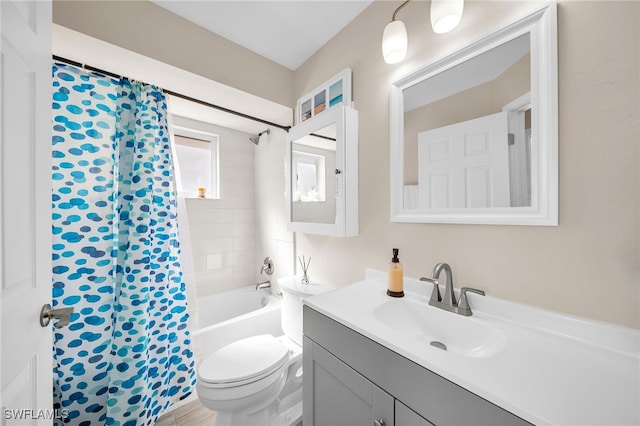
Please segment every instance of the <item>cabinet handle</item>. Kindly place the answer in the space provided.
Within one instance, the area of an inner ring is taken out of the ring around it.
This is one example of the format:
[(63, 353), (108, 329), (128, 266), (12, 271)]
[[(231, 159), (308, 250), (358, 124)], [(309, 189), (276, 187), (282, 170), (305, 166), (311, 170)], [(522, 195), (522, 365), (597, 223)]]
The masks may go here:
[(385, 421), (382, 419), (376, 419), (378, 420), (374, 420), (373, 425), (376, 426), (385, 426)]

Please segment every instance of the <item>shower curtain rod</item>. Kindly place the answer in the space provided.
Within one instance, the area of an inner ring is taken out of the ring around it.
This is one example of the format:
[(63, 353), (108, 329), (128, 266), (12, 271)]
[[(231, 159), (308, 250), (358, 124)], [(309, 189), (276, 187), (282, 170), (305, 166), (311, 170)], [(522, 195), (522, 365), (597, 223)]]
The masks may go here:
[[(173, 91), (166, 89), (161, 89), (165, 94), (173, 96), (196, 103), (212, 108), (234, 115), (271, 126), (279, 128), (288, 132), (291, 128), (291, 126), (285, 126), (262, 119), (220, 106)], [(94, 71), (103, 74), (116, 78), (120, 78), (124, 76), (85, 64), (62, 57), (56, 55), (52, 55), (52, 58), (57, 61), (80, 67), (90, 71)], [(143, 84), (148, 85), (148, 83), (142, 82)]]

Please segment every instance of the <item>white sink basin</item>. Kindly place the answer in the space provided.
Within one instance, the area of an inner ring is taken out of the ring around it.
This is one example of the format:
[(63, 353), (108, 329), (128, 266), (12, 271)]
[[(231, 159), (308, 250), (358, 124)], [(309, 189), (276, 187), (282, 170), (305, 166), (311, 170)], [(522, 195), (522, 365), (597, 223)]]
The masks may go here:
[(504, 333), (496, 328), (473, 317), (466, 317), (439, 309), (431, 306), (426, 302), (415, 301), (407, 298), (387, 301), (373, 310), (373, 316), (383, 324), (394, 329), (397, 333), (413, 339), (423, 340), (425, 350), (445, 351), (468, 357), (486, 357), (494, 355), (504, 347), (506, 340)]

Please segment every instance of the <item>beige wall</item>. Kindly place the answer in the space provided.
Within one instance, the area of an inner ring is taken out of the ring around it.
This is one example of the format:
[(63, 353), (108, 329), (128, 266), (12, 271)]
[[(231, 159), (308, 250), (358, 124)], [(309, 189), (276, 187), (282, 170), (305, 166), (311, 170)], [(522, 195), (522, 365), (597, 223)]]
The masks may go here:
[(192, 72), (218, 82), (284, 105), (293, 105), (293, 99), (291, 81), (293, 75), (292, 71), (269, 60), (222, 37), (212, 33), (180, 17), (149, 1), (123, 1), (111, 0), (101, 1), (53, 0), (53, 22), (60, 25), (163, 62)]
[(457, 286), (466, 285), (483, 289), (493, 296), (640, 329), (639, 259), (640, 255), (639, 203), (640, 187), (638, 146), (639, 142), (640, 2), (590, 2), (560, 1), (558, 5), (559, 78), (559, 159), (560, 227), (530, 227), (391, 223), (389, 210), (389, 85), (395, 79), (483, 35), (532, 9), (534, 3), (468, 1), (459, 27), (450, 34), (436, 36), (428, 26), (428, 3), (414, 2), (398, 15), (407, 25), (410, 43), (407, 60), (397, 66), (383, 63), (380, 45), (382, 31), (400, 2), (377, 1), (300, 68), (294, 74), (294, 97), (302, 96), (347, 66), (353, 69), (353, 97), (359, 112), (360, 236), (351, 238), (334, 238), (296, 234), (297, 253), (313, 257), (310, 274), (314, 279), (340, 285), (361, 279), (367, 266), (385, 270), (391, 257), (391, 247), (399, 247), (406, 274), (413, 277), (428, 275), (437, 262), (444, 261), (452, 265)]

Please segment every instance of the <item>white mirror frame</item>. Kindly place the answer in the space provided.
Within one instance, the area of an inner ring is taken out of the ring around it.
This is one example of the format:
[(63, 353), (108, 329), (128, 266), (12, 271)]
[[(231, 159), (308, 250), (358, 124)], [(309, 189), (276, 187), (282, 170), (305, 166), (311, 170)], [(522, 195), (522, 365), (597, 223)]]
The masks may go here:
[[(286, 200), (288, 213), (287, 230), (295, 232), (332, 236), (345, 237), (358, 235), (358, 111), (341, 103), (332, 107), (324, 112), (307, 120), (291, 129), (287, 138), (285, 163), (286, 177)], [(297, 222), (293, 221), (292, 206), (293, 183), (292, 174), (292, 145), (297, 140), (327, 126), (336, 123), (336, 169), (340, 171), (336, 176), (336, 188), (327, 188), (327, 197), (336, 196), (336, 222), (331, 224), (325, 223)]]
[[(555, 2), (550, 2), (511, 24), (476, 41), (445, 57), (402, 78), (391, 85), (390, 104), (390, 150), (391, 222), (471, 224), (558, 226), (558, 130), (557, 7)], [(531, 156), (532, 166), (532, 207), (485, 208), (457, 208), (432, 210), (403, 209), (404, 169), (404, 127), (403, 90), (526, 33), (530, 33), (531, 47), (531, 79), (532, 131), (533, 139)]]

